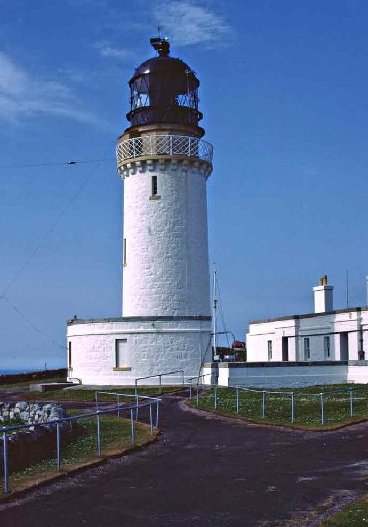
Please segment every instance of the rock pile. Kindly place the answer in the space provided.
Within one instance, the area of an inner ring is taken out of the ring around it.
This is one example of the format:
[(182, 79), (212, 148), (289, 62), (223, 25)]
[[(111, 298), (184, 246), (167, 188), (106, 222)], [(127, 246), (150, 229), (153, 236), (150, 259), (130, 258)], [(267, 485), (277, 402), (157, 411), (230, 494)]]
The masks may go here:
[(18, 402), (0, 402), (0, 425), (6, 422), (10, 427), (13, 420), (15, 424), (25, 424), (44, 423), (44, 422), (57, 420), (65, 416), (65, 412), (63, 408), (60, 404), (50, 403), (45, 404), (31, 403), (24, 401)]

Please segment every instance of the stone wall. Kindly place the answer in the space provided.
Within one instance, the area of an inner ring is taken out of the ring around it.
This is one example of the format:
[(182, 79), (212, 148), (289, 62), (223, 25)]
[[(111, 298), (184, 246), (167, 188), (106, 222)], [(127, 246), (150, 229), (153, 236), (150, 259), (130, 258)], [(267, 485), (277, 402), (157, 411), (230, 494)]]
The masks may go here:
[[(204, 359), (210, 356), (211, 322), (210, 317), (197, 317), (180, 317), (128, 318), (82, 321), (83, 320), (70, 321), (68, 325), (68, 347), (70, 363), (70, 377), (76, 378), (86, 385), (134, 385), (136, 378), (184, 369), (185, 378), (197, 376)], [(182, 375), (178, 373), (161, 378), (164, 384), (182, 384)], [(119, 341), (126, 341), (126, 354), (119, 363), (117, 355), (117, 345)], [(144, 384), (157, 384), (158, 378), (145, 379)]]
[(288, 388), (295, 388), (307, 386), (333, 384), (342, 384), (348, 382), (348, 362), (334, 361), (318, 361), (314, 362), (282, 362), (236, 363), (219, 363), (205, 364), (203, 370), (203, 374), (212, 374), (204, 377), (204, 383), (216, 382), (222, 386), (242, 386), (252, 388), (263, 388), (267, 389)]
[(31, 403), (24, 401), (17, 402), (0, 402), (0, 423), (9, 422), (9, 426), (11, 426), (11, 421), (19, 421), (23, 424), (43, 423), (43, 422), (55, 420), (59, 419), (65, 416), (65, 411), (61, 405), (52, 403), (45, 404)]
[[(8, 443), (8, 463), (10, 472), (23, 469), (32, 464), (50, 457), (56, 457), (56, 427), (53, 423), (47, 424), (42, 424), (48, 421), (54, 421), (66, 416), (62, 405), (53, 403), (44, 404), (32, 403), (22, 401), (20, 402), (0, 402), (0, 432), (3, 425), (9, 426), (21, 424), (30, 424), (41, 425), (17, 430), (7, 433)], [(67, 444), (78, 432), (78, 426), (71, 427), (68, 422), (61, 423), (61, 439), (63, 445)], [(0, 442), (0, 452), (3, 453), (3, 436), (1, 433)], [(0, 459), (0, 473), (3, 469), (3, 457), (1, 454)]]
[[(123, 316), (179, 316), (210, 315), (210, 283), (208, 259), (206, 182), (209, 168), (207, 164), (193, 163), (179, 163), (175, 160), (136, 162), (124, 171), (124, 236), (126, 247), (123, 272)], [(157, 195), (152, 196), (152, 176), (157, 177)]]

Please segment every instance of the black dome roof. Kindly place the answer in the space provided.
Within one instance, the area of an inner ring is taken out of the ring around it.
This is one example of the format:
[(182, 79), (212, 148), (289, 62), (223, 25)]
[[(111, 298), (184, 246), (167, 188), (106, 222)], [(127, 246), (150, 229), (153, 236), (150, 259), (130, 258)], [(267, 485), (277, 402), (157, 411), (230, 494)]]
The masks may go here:
[(196, 77), (195, 74), (187, 64), (179, 58), (175, 58), (168, 56), (158, 56), (149, 59), (142, 63), (135, 71), (130, 83), (140, 76), (145, 74), (169, 76), (173, 79), (181, 80), (185, 79), (189, 76), (191, 80), (195, 82), (197, 87), (199, 86), (199, 81)]

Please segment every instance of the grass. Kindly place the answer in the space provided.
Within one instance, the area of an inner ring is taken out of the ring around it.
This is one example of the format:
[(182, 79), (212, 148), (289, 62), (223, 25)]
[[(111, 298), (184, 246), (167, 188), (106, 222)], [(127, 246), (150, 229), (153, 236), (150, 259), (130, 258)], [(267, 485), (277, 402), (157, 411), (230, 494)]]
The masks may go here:
[[(24, 396), (28, 400), (66, 401), (95, 402), (95, 389), (81, 388), (77, 387), (75, 388), (69, 388), (65, 390), (61, 390), (46, 392), (30, 392)], [(99, 391), (107, 391), (115, 393), (134, 394), (134, 388), (125, 386), (115, 387), (100, 387)], [(141, 386), (138, 390), (139, 395), (154, 396), (160, 395), (158, 387), (153, 386), (147, 387)], [(169, 393), (182, 390), (182, 386), (162, 386), (162, 393)], [(99, 400), (106, 402), (116, 401), (115, 397), (111, 395), (107, 395), (99, 394)]]
[(364, 525), (368, 525), (368, 507), (367, 496), (347, 506), (342, 510), (336, 514), (327, 519), (322, 521), (321, 527), (363, 527)]
[[(307, 429), (329, 429), (368, 418), (368, 385), (330, 385), (328, 386), (317, 386), (306, 388), (293, 389), (294, 397), (294, 423), (291, 423), (291, 399), (290, 390), (281, 390), (289, 393), (265, 393), (265, 413), (263, 419), (262, 412), (262, 404), (263, 398), (262, 391), (251, 391), (239, 390), (239, 413), (236, 412), (236, 390), (228, 388), (219, 388), (217, 392), (217, 410), (214, 409), (215, 396), (214, 387), (203, 392), (199, 399), (199, 408), (214, 411), (222, 415), (240, 417), (253, 422), (292, 426)], [(321, 407), (320, 392), (325, 392), (323, 397), (324, 413), (324, 424), (321, 423)], [(353, 416), (350, 415), (350, 395), (349, 388), (352, 388), (353, 400)], [(348, 391), (334, 393), (338, 389), (343, 389)], [(195, 398), (191, 404), (196, 407)]]
[[(110, 456), (119, 455), (131, 447), (130, 420), (120, 418), (108, 414), (101, 416), (102, 458), (98, 458), (97, 451), (96, 418), (86, 418), (78, 421), (81, 428), (81, 435), (61, 449), (61, 474), (66, 474), (84, 466), (92, 464)], [(22, 471), (11, 473), (9, 482), (11, 494), (35, 486), (60, 474), (56, 471), (56, 456), (32, 465)], [(149, 426), (136, 421), (135, 426), (135, 446), (140, 446), (148, 442), (152, 439)], [(0, 499), (8, 496), (1, 487), (0, 494)], [(69, 415), (78, 415), (80, 411), (69, 411)], [(154, 435), (157, 436), (157, 430)]]

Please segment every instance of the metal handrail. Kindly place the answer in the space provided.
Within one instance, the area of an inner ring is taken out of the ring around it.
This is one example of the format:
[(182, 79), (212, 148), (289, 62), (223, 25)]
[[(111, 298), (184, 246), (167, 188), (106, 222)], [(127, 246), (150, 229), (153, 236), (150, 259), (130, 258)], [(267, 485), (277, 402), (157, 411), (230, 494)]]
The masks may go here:
[(210, 373), (205, 373), (207, 374), (198, 375), (187, 379), (187, 384), (189, 384), (189, 398), (191, 401), (192, 397), (192, 389), (193, 379), (197, 379), (197, 384), (196, 382), (197, 390), (197, 399), (198, 401), (199, 393), (199, 380), (202, 379), (202, 387), (203, 385), (203, 378), (209, 376), (213, 377), (211, 376), (214, 374)]
[[(60, 471), (61, 465), (61, 460), (60, 456), (61, 444), (60, 438), (61, 432), (60, 428), (63, 423), (89, 418), (96, 416), (97, 432), (97, 454), (101, 458), (101, 427), (100, 416), (104, 414), (113, 413), (117, 412), (119, 418), (122, 404), (118, 404), (113, 407), (100, 410), (97, 408), (95, 411), (74, 416), (65, 417), (47, 421), (40, 423), (34, 423), (6, 426), (0, 426), (0, 433), (2, 434), (3, 450), (3, 482), (4, 492), (9, 492), (9, 479), (8, 438), (7, 433), (23, 429), (33, 429), (48, 426), (56, 426), (56, 466), (58, 471)], [(150, 425), (151, 434), (153, 434), (153, 422), (152, 405), (156, 404), (156, 420), (155, 427), (158, 428), (159, 406), (161, 399), (147, 396), (139, 396), (134, 404), (122, 407), (124, 411), (130, 410), (131, 432), (131, 443), (133, 447), (135, 443), (135, 427), (134, 423), (138, 418), (138, 409), (149, 407)], [(131, 397), (137, 396), (130, 394), (117, 394), (114, 392), (98, 392), (101, 393), (113, 393), (120, 396)], [(140, 404), (139, 398), (143, 399), (146, 401)], [(134, 411), (135, 409), (136, 415), (134, 420)]]
[(171, 135), (148, 135), (125, 140), (119, 143), (116, 148), (116, 154), (118, 166), (126, 160), (150, 156), (177, 156), (194, 158), (211, 163), (213, 158), (213, 146), (208, 142), (191, 136)]
[[(171, 375), (177, 373), (181, 373), (182, 375), (182, 381), (183, 387), (185, 383), (184, 378), (184, 370), (178, 370), (174, 371), (156, 374), (137, 378), (135, 378), (135, 395), (137, 395), (138, 383), (138, 381), (146, 379), (158, 377), (159, 378), (159, 382), (160, 392), (161, 394), (162, 382), (162, 377), (164, 376)], [(139, 397), (144, 397), (142, 396), (141, 396)]]
[[(291, 423), (295, 423), (295, 397), (298, 395), (319, 398), (320, 406), (320, 421), (321, 425), (325, 425), (325, 410), (324, 406), (326, 401), (325, 397), (331, 394), (342, 393), (349, 394), (349, 409), (350, 417), (353, 417), (354, 413), (354, 409), (353, 405), (354, 401), (353, 392), (363, 389), (360, 387), (355, 387), (343, 388), (321, 392), (317, 392), (313, 393), (309, 392), (296, 392), (269, 390), (249, 388), (239, 385), (229, 386), (217, 384), (213, 385), (214, 391), (214, 408), (217, 409), (218, 393), (217, 394), (219, 388), (236, 390), (236, 413), (239, 413), (239, 390), (258, 394), (262, 396), (262, 419), (265, 419), (266, 401), (266, 395), (279, 395), (291, 398), (290, 399), (291, 409)], [(197, 385), (196, 404), (199, 405), (199, 381)], [(190, 385), (190, 393), (189, 398), (191, 399), (192, 394), (191, 383)], [(198, 375), (198, 379), (203, 377)], [(204, 376), (212, 374), (205, 374)]]

